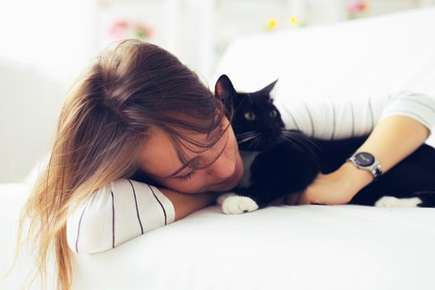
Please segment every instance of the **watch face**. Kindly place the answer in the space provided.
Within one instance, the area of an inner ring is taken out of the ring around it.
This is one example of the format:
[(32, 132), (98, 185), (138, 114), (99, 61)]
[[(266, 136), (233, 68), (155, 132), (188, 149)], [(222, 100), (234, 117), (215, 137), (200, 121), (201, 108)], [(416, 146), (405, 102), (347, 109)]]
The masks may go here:
[(374, 162), (374, 158), (372, 154), (365, 152), (360, 152), (355, 155), (355, 161), (358, 165), (366, 167), (372, 165)]

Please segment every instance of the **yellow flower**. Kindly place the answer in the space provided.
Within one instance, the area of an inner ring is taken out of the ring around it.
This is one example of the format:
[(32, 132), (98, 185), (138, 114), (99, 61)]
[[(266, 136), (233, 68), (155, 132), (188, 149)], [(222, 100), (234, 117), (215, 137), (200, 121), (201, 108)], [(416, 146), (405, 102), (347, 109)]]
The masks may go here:
[(268, 18), (267, 25), (267, 30), (272, 31), (270, 30), (274, 30), (277, 26), (277, 20), (274, 18), (270, 18), (269, 20)]
[(299, 26), (299, 24), (300, 24), (298, 19), (297, 17), (293, 15), (293, 16), (290, 17), (289, 21), (291, 25), (295, 26)]

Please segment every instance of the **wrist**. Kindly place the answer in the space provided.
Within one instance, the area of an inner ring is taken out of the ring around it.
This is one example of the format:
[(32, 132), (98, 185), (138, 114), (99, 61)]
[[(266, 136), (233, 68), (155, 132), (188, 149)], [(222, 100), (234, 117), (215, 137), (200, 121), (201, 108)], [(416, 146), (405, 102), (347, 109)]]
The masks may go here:
[(341, 176), (342, 180), (347, 182), (347, 187), (348, 185), (349, 190), (355, 194), (374, 180), (373, 175), (369, 172), (365, 170), (360, 169), (350, 162), (346, 162), (337, 170)]

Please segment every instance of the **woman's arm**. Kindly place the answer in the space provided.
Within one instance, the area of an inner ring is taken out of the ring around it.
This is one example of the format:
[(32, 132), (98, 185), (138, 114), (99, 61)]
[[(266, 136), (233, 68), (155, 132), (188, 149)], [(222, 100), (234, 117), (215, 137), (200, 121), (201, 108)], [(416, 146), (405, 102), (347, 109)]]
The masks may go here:
[(219, 193), (209, 192), (211, 193), (188, 194), (184, 194), (168, 189), (164, 188), (160, 188), (160, 190), (172, 203), (175, 209), (175, 221), (181, 219), (190, 214), (200, 209), (208, 206), (214, 204)]
[[(324, 126), (315, 128), (332, 128), (332, 139), (337, 139), (360, 135), (369, 129), (370, 136), (366, 141), (357, 151), (369, 151), (379, 159), (385, 172), (416, 150), (427, 138), (435, 124), (435, 95), (429, 93), (401, 90), (388, 95), (371, 98), (359, 104), (350, 102), (349, 113), (346, 109), (347, 105), (335, 103), (333, 113), (329, 119), (336, 120), (336, 116), (341, 116), (339, 126), (341, 130), (337, 127), (337, 122), (328, 123)], [(367, 172), (355, 168), (348, 162), (331, 174), (320, 174), (307, 189), (299, 195), (299, 204), (313, 203), (328, 204), (341, 204), (349, 202), (358, 191), (371, 182), (372, 178)], [(287, 204), (296, 204), (298, 200), (293, 197), (287, 200)], [(321, 108), (316, 105), (317, 110), (321, 113)], [(320, 130), (322, 134), (328, 130)], [(316, 129), (316, 134), (321, 135)]]
[[(369, 137), (357, 150), (357, 152), (364, 151), (372, 153), (380, 162), (384, 173), (393, 167), (402, 160), (413, 152), (425, 142), (430, 134), (429, 128), (414, 119), (407, 116), (395, 115), (381, 120)], [(354, 191), (357, 192), (373, 180), (372, 176), (369, 172), (362, 170), (358, 170), (353, 164), (346, 162), (340, 169), (354, 181)]]
[[(427, 126), (413, 118), (401, 115), (391, 115), (380, 120), (366, 141), (358, 148), (356, 152), (365, 151), (372, 153), (380, 162), (384, 173), (393, 167), (423, 144), (430, 134), (430, 130)], [(358, 169), (349, 162), (345, 162), (339, 169), (332, 173), (328, 174), (320, 174), (312, 184), (300, 195), (299, 204), (319, 203), (320, 204), (341, 204), (348, 203), (356, 194), (360, 190), (373, 180), (372, 175), (367, 171)]]
[(154, 187), (145, 183), (129, 179), (119, 179), (105, 186), (94, 193), (73, 211), (68, 213), (67, 224), (67, 239), (69, 247), (75, 252), (88, 254), (102, 252), (114, 248), (123, 243), (149, 231), (166, 225), (182, 218), (195, 211), (214, 203), (217, 193), (204, 193), (192, 195), (183, 194), (167, 189)]

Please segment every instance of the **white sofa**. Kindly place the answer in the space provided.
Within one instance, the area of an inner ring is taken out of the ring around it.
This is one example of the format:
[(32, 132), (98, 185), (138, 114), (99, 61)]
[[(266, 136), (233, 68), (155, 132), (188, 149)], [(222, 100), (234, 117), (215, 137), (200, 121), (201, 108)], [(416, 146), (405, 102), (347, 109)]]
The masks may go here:
[(0, 57), (0, 131), (1, 135), (0, 158), (2, 162), (0, 169), (0, 182), (19, 182), (25, 177), (37, 161), (49, 150), (54, 132), (58, 115), (68, 86), (60, 80), (56, 80), (46, 72), (36, 66), (24, 61), (20, 62)]
[[(426, 208), (378, 208), (349, 205), (331, 206), (306, 205), (297, 207), (275, 206), (247, 214), (232, 216), (222, 215), (218, 207), (210, 207), (197, 212), (184, 219), (125, 243), (110, 251), (93, 255), (79, 255), (74, 258), (74, 290), (137, 290), (142, 289), (165, 290), (202, 290), (206, 289), (247, 290), (263, 289), (334, 290), (406, 290), (410, 289), (429, 290), (435, 289), (433, 270), (435, 266), (435, 210)], [(215, 74), (228, 73), (239, 89), (257, 89), (276, 77), (280, 78), (280, 86), (276, 94), (307, 97), (331, 96), (344, 97), (357, 97), (362, 95), (382, 93), (405, 84), (427, 89), (434, 89), (425, 77), (434, 72), (435, 56), (435, 41), (432, 36), (435, 28), (435, 9), (427, 9), (297, 31), (291, 31), (255, 36), (238, 40), (227, 50)], [(13, 228), (16, 210), (10, 205), (21, 203), (28, 188), (23, 184), (0, 185), (0, 228)], [(0, 242), (1, 257), (10, 257), (12, 234)], [(0, 289), (16, 289), (21, 276), (19, 272), (8, 280)]]

